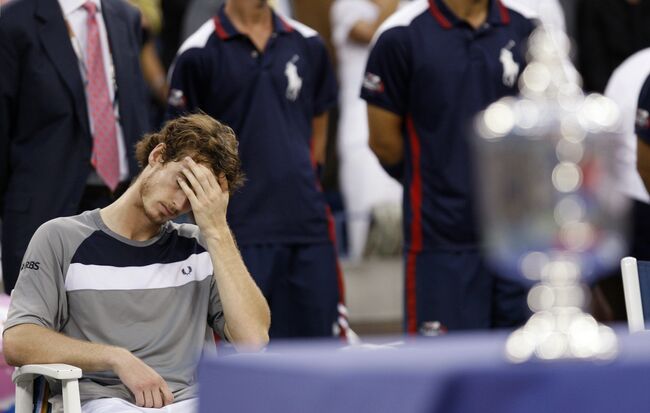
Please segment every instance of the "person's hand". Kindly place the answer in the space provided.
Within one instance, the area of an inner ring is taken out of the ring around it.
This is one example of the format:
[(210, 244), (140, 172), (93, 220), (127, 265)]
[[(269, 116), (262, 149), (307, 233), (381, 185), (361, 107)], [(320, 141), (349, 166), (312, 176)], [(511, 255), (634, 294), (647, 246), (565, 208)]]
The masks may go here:
[(117, 349), (118, 353), (113, 370), (117, 375), (125, 386), (132, 392), (135, 398), (136, 405), (140, 407), (155, 408), (159, 408), (173, 403), (174, 398), (165, 380), (154, 370), (138, 358), (128, 351), (123, 349)]
[(197, 163), (188, 156), (183, 161), (183, 167), (182, 172), (186, 179), (179, 178), (178, 182), (190, 202), (196, 223), (206, 237), (217, 236), (219, 230), (227, 227), (226, 220), (226, 212), (229, 199), (228, 184), (227, 180), (222, 173), (217, 179), (211, 170), (205, 166)]

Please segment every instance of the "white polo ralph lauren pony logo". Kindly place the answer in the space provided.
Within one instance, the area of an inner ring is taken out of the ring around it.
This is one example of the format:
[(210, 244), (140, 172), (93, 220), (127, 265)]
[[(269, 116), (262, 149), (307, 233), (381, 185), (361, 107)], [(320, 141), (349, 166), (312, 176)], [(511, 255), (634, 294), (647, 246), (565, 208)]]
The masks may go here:
[(512, 51), (511, 51), (515, 44), (514, 40), (510, 40), (500, 51), (500, 55), (499, 59), (503, 67), (503, 71), (502, 80), (504, 84), (509, 87), (513, 86), (516, 80), (519, 73), (519, 64), (514, 60)]
[(299, 60), (299, 55), (294, 55), (286, 64), (284, 73), (287, 78), (287, 87), (285, 95), (288, 100), (292, 101), (296, 100), (300, 92), (302, 85), (302, 79), (298, 73), (298, 69), (295, 63)]

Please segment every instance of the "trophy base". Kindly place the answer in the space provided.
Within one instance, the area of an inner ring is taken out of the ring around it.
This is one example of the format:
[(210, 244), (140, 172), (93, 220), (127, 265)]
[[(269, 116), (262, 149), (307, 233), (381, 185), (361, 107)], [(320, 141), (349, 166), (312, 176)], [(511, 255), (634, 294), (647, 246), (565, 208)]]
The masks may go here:
[(524, 326), (511, 333), (506, 344), (506, 356), (513, 362), (519, 363), (532, 359), (548, 360), (571, 359), (598, 359), (605, 360), (614, 358), (618, 351), (617, 337), (611, 328), (598, 323), (592, 316), (584, 312), (578, 307), (561, 307), (537, 312), (532, 316)]

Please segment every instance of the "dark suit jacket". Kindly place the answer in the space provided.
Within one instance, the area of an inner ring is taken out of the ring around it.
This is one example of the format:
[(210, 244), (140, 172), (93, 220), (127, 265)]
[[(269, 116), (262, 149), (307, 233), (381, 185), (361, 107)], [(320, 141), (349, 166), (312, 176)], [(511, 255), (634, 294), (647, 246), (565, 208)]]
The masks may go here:
[[(0, 9), (0, 212), (2, 220), (2, 262), (5, 292), (13, 288), (25, 250), (34, 231), (44, 222), (56, 217), (77, 214), (80, 199), (91, 169), (90, 160), (92, 144), (85, 94), (77, 59), (71, 44), (61, 9), (57, 0), (18, 0)], [(139, 171), (134, 158), (134, 144), (148, 128), (146, 91), (139, 64), (140, 36), (140, 16), (136, 10), (121, 0), (102, 0), (102, 10), (115, 67), (120, 118), (129, 159), (129, 171), (133, 176)]]

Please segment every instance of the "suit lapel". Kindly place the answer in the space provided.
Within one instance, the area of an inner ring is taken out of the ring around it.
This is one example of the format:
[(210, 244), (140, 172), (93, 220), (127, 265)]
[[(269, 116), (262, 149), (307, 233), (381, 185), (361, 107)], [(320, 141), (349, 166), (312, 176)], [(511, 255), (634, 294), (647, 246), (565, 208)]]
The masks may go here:
[(36, 16), (40, 21), (38, 35), (46, 54), (51, 61), (72, 95), (76, 113), (80, 122), (88, 134), (90, 133), (85, 96), (84, 87), (79, 68), (77, 57), (69, 40), (69, 34), (61, 10), (57, 1), (47, 0), (38, 0)]

